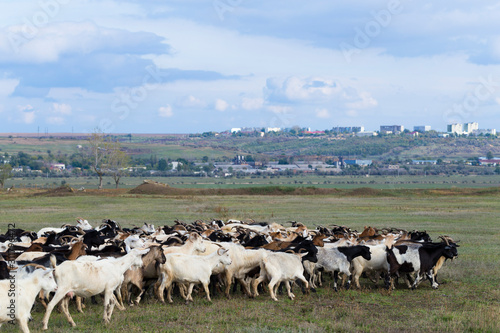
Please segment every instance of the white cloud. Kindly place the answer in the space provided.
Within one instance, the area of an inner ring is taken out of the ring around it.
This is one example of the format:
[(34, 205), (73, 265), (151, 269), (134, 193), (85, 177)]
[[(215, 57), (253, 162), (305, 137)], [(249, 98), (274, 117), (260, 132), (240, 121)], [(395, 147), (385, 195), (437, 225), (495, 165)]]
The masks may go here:
[(6, 97), (13, 93), (15, 89), (19, 83), (19, 80), (15, 79), (0, 79), (0, 96), (2, 97)]
[(252, 98), (244, 97), (243, 99), (242, 97), (241, 107), (245, 110), (255, 110), (260, 109), (263, 107), (264, 103), (264, 99), (262, 98)]
[(18, 105), (18, 110), (24, 112), (31, 112), (35, 109), (29, 104), (25, 105)]
[(316, 102), (328, 100), (331, 97), (340, 93), (342, 89), (335, 81), (322, 78), (311, 78), (303, 79), (295, 76), (291, 76), (283, 81), (275, 78), (268, 79), (266, 86), (264, 90), (268, 100), (280, 102)]
[(18, 105), (18, 115), (20, 118), (21, 122), (27, 124), (31, 124), (34, 122), (35, 118), (35, 111), (33, 107), (29, 104), (25, 105)]
[(291, 111), (292, 109), (291, 107), (287, 106), (273, 105), (271, 105), (266, 108), (272, 112), (278, 114), (285, 114)]
[(273, 78), (267, 80), (264, 90), (265, 97), (269, 103), (273, 103), (297, 106), (308, 107), (316, 106), (316, 117), (322, 119), (330, 117), (327, 107), (333, 104), (341, 110), (354, 109), (354, 110), (374, 107), (378, 104), (368, 91), (361, 91), (351, 85), (344, 84), (337, 80), (326, 78), (314, 77), (308, 78), (290, 77), (284, 80)]
[(192, 95), (191, 95), (181, 98), (176, 104), (176, 105), (184, 108), (201, 108), (206, 106), (206, 103), (202, 100)]
[(226, 101), (221, 99), (217, 99), (215, 103), (215, 109), (218, 111), (225, 111), (229, 106), (229, 105)]
[(165, 118), (172, 117), (173, 115), (173, 111), (171, 106), (170, 105), (166, 105), (168, 106), (160, 107), (158, 110), (158, 115)]
[(65, 121), (63, 117), (53, 116), (52, 117), (48, 117), (46, 120), (46, 123), (54, 125), (62, 125), (66, 122)]
[(362, 92), (358, 94), (357, 99), (351, 102), (346, 103), (347, 108), (358, 109), (363, 109), (373, 107), (378, 105), (378, 103), (369, 93), (365, 92)]
[(24, 113), (23, 116), (22, 121), (26, 124), (32, 124), (34, 122), (35, 118), (35, 112), (27, 112), (29, 113)]
[(316, 117), (320, 118), (325, 119), (330, 117), (329, 111), (325, 108), (320, 108), (322, 109), (316, 109)]
[[(29, 26), (25, 24), (11, 25), (0, 31), (0, 60), (7, 60), (17, 62), (45, 63), (58, 61), (63, 55), (68, 54), (88, 55), (94, 52), (120, 52), (125, 48), (132, 54), (137, 53), (140, 48), (144, 49), (145, 53), (155, 53), (160, 50), (160, 42), (162, 38), (152, 33), (140, 32), (131, 32), (127, 30), (102, 27), (88, 20), (81, 22), (50, 22), (42, 27)], [(149, 44), (153, 49), (147, 50)]]
[(53, 103), (53, 111), (55, 114), (64, 115), (71, 115), (72, 111), (72, 109), (71, 105), (67, 104), (59, 103)]

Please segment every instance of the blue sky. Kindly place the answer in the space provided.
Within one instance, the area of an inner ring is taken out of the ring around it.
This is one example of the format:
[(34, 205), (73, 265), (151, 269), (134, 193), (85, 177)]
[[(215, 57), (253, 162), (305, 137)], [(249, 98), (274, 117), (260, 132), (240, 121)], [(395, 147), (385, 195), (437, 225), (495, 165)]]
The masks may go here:
[(500, 3), (493, 1), (448, 1), (372, 0), (341, 2), (336, 1), (180, 0), (3, 0), (0, 7), (0, 132), (91, 132), (97, 127), (109, 133), (188, 133), (225, 130), (234, 127), (291, 127), (296, 125), (322, 130), (337, 126), (364, 126), (366, 130), (378, 130), (380, 125), (399, 124), (411, 129), (416, 125), (428, 125), (437, 130), (445, 130), (448, 123), (477, 121), (480, 128), (500, 128)]

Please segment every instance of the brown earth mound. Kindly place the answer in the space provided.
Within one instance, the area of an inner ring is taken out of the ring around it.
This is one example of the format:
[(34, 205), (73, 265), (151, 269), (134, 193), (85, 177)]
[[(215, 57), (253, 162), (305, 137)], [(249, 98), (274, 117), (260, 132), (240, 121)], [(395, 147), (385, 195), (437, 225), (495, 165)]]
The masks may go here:
[(164, 195), (174, 195), (193, 194), (198, 190), (194, 189), (187, 189), (175, 188), (171, 187), (167, 184), (162, 183), (149, 180), (145, 180), (142, 184), (129, 191), (129, 193), (134, 194), (141, 194)]
[(52, 189), (49, 190), (44, 192), (36, 193), (35, 196), (62, 196), (75, 194), (76, 190), (71, 187), (68, 185), (62, 185), (62, 186)]

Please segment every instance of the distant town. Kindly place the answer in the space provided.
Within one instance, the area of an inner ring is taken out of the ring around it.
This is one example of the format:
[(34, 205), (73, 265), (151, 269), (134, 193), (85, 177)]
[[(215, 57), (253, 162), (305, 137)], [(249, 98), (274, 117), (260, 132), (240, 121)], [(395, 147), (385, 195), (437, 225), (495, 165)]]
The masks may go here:
[[(0, 177), (91, 177), (98, 173), (115, 178), (117, 187), (121, 176), (142, 177), (156, 176), (161, 177), (181, 176), (210, 177), (233, 177), (310, 174), (323, 175), (485, 175), (500, 174), (500, 149), (500, 143), (495, 129), (480, 129), (477, 122), (448, 124), (446, 133), (432, 130), (430, 126), (414, 126), (412, 132), (401, 125), (381, 125), (379, 131), (365, 131), (363, 126), (337, 127), (321, 131), (295, 126), (291, 128), (268, 127), (262, 128), (234, 128), (221, 132), (209, 132), (194, 134), (100, 134), (97, 150), (91, 151), (92, 134), (68, 134), (35, 136), (0, 135)], [(43, 149), (49, 142), (54, 149)], [(99, 165), (94, 164), (100, 159)]]
[[(338, 127), (334, 127), (330, 130), (325, 130), (321, 131), (308, 128), (295, 127), (291, 128), (268, 127), (262, 128), (232, 128), (224, 133), (239, 133), (250, 134), (258, 132), (263, 136), (267, 133), (277, 133), (282, 132), (289, 133), (315, 135), (342, 134), (352, 134), (360, 137), (363, 136), (376, 136), (382, 134), (388, 135), (392, 134), (397, 135), (404, 133), (411, 135), (417, 136), (423, 133), (430, 132), (432, 131), (431, 126), (426, 125), (418, 126), (414, 126), (413, 131), (405, 129), (403, 125), (381, 125), (379, 131), (365, 131), (364, 126)], [(464, 135), (485, 136), (487, 135), (496, 136), (496, 129), (479, 129), (479, 124), (476, 122), (470, 122), (468, 123), (453, 123), (447, 125), (447, 132), (440, 133), (439, 131), (438, 136), (445, 137), (452, 135)]]

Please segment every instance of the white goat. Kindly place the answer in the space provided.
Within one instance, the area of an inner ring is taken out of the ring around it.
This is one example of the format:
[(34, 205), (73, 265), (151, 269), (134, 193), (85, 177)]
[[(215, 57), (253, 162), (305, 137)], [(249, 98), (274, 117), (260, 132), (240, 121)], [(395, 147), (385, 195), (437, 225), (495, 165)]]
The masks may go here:
[[(371, 260), (371, 254), (369, 249), (367, 246), (355, 245), (356, 246), (328, 248), (318, 248), (317, 259), (319, 260), (314, 264), (312, 273), (308, 271), (311, 275), (312, 286), (315, 287), (315, 281), (314, 277), (316, 276), (315, 271), (322, 268), (326, 272), (332, 272), (334, 275), (334, 290), (338, 292), (337, 284), (339, 272), (350, 279), (351, 274), (350, 270), (352, 261), (356, 258), (360, 256), (367, 260)], [(310, 265), (306, 265), (305, 263), (311, 263), (305, 260), (304, 264), (306, 270), (310, 269)], [(348, 282), (347, 288), (349, 288), (349, 284)]]
[[(352, 273), (351, 278), (353, 276), (356, 287), (360, 288), (359, 278), (363, 272), (374, 272), (376, 273), (374, 282), (376, 283), (378, 279), (379, 273), (383, 272), (388, 274), (389, 270), (389, 264), (387, 258), (387, 253), (386, 251), (387, 247), (391, 247), (394, 243), (396, 235), (389, 235), (379, 244), (374, 245), (366, 244), (362, 244), (369, 248), (371, 255), (371, 259), (368, 260), (362, 257), (357, 257), (352, 260)], [(388, 281), (386, 279), (386, 284)]]
[[(94, 261), (84, 261), (72, 260), (66, 261), (55, 268), (55, 277), (58, 284), (58, 290), (48, 305), (46, 312), (43, 318), (43, 329), (47, 330), (50, 315), (55, 305), (64, 298), (62, 304), (62, 309), (67, 319), (73, 327), (76, 326), (68, 310), (69, 297), (65, 297), (68, 293), (83, 297), (88, 297), (102, 293), (104, 293), (104, 319), (105, 323), (109, 323), (116, 301), (113, 291), (120, 286), (123, 280), (124, 272), (133, 266), (138, 267), (142, 267), (142, 255), (147, 253), (149, 249), (141, 250), (135, 249), (121, 258), (113, 259), (106, 259)], [(52, 265), (55, 265), (55, 258), (51, 257)]]
[[(231, 265), (231, 260), (227, 249), (219, 248), (219, 250), (207, 256), (203, 256), (180, 254), (170, 254), (166, 255), (166, 262), (164, 268), (165, 275), (157, 291), (163, 302), (163, 290), (168, 287), (174, 282), (189, 283), (189, 287), (186, 299), (186, 303), (193, 300), (191, 296), (193, 288), (196, 283), (200, 283), (203, 285), (208, 301), (211, 301), (210, 295), (208, 287), (210, 281), (210, 277), (215, 268), (221, 265)], [(169, 295), (168, 303), (174, 303), (170, 295)]]
[(4, 309), (0, 313), (0, 326), (6, 322), (11, 322), (16, 319), (24, 333), (29, 332), (28, 321), (31, 318), (30, 313), (36, 297), (42, 289), (51, 291), (55, 291), (57, 288), (52, 269), (37, 269), (32, 273), (21, 276), (15, 276), (14, 288), (12, 284), (13, 280), (4, 280), (0, 281), (0, 293), (2, 296), (0, 299), (0, 309)]
[(302, 263), (301, 257), (307, 254), (296, 254), (281, 252), (267, 252), (260, 266), (261, 271), (259, 277), (253, 281), (252, 285), (253, 287), (254, 296), (258, 296), (257, 286), (266, 279), (270, 281), (268, 285), (269, 291), (272, 299), (277, 302), (276, 291), (281, 281), (285, 282), (289, 298), (292, 300), (296, 297), (291, 291), (290, 281), (292, 282), (299, 278), (304, 283), (306, 290), (309, 290), (309, 285), (303, 274), (304, 269)]
[[(205, 253), (207, 249), (206, 244), (211, 242), (206, 242), (196, 233), (191, 233), (186, 242), (181, 246), (173, 246), (165, 247), (163, 251), (165, 255), (170, 254), (176, 253), (192, 255), (194, 254), (199, 255)], [(164, 289), (159, 289), (164, 282), (166, 278), (166, 268), (165, 264), (160, 264), (158, 268), (159, 272), (159, 277), (157, 282), (154, 287), (158, 297), (163, 304), (164, 300), (163, 293)], [(167, 290), (167, 295), (168, 299), (171, 299), (172, 288), (171, 284)], [(179, 288), (184, 298), (186, 289), (183, 285), (179, 285)]]
[(77, 221), (78, 222), (76, 226), (81, 228), (81, 229), (85, 231), (86, 230), (93, 230), (94, 228), (90, 225), (88, 221), (82, 218), (78, 218)]
[(361, 288), (359, 281), (360, 276), (364, 272), (384, 272), (388, 274), (389, 270), (389, 264), (387, 260), (387, 255), (386, 250), (387, 246), (384, 244), (379, 244), (377, 245), (365, 245), (369, 247), (371, 254), (371, 259), (367, 260), (362, 257), (357, 257), (352, 260), (352, 273), (351, 277), (354, 279), (354, 283), (357, 288)]
[(145, 247), (145, 241), (138, 235), (131, 235), (124, 240), (125, 248), (127, 253), (130, 253), (131, 250), (135, 248), (141, 248)]
[(67, 229), (66, 228), (66, 227), (59, 228), (55, 227), (45, 227), (41, 229), (37, 232), (37, 238), (43, 237), (42, 236), (46, 233), (53, 232), (57, 234)]
[(229, 253), (233, 264), (224, 267), (223, 273), (225, 277), (225, 293), (226, 297), (230, 298), (230, 288), (233, 281), (233, 278), (238, 280), (244, 288), (246, 293), (250, 296), (252, 295), (249, 284), (246, 278), (247, 273), (259, 266), (263, 259), (269, 251), (264, 249), (245, 249), (242, 245), (228, 242), (221, 242), (220, 245), (229, 250)]

